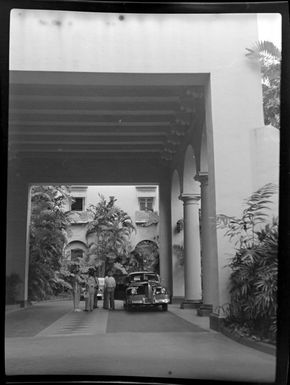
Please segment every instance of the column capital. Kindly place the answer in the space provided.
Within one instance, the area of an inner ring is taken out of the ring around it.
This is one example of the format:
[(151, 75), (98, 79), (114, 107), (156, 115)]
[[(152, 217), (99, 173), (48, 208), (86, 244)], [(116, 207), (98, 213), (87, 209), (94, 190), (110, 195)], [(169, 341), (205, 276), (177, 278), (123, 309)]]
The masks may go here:
[(182, 193), (177, 197), (185, 203), (196, 203), (200, 200), (201, 196), (198, 194)]
[(195, 180), (201, 183), (201, 185), (204, 185), (208, 183), (208, 173), (206, 172), (199, 172), (194, 176), (194, 180)]

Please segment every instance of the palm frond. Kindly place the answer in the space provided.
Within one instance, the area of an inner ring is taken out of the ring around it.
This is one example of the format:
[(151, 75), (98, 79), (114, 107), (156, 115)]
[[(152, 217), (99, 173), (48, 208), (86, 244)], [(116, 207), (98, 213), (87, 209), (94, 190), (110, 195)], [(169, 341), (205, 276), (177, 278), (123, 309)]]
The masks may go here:
[(257, 41), (252, 48), (246, 48), (247, 51), (246, 56), (252, 58), (258, 59), (262, 57), (270, 57), (275, 59), (278, 61), (282, 60), (281, 59), (281, 52), (280, 50), (273, 42), (269, 41)]

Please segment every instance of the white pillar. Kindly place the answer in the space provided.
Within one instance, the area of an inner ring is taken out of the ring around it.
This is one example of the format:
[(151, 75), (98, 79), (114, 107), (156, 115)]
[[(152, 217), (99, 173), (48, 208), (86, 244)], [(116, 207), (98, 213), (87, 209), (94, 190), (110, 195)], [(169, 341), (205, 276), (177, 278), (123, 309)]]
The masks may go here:
[(194, 194), (182, 194), (180, 197), (184, 204), (184, 259), (185, 299), (184, 303), (200, 303), (202, 298), (201, 289), (201, 266), (200, 243), (199, 213), (199, 207), (198, 202), (201, 196)]
[(199, 172), (194, 179), (200, 182), (201, 186), (201, 247), (202, 269), (202, 297), (203, 303), (199, 310), (201, 315), (207, 315), (211, 312), (216, 301), (218, 286), (217, 288), (218, 272), (218, 265), (216, 255), (211, 246), (212, 245), (211, 238), (211, 232), (210, 213), (209, 204), (208, 181), (208, 174), (204, 172)]

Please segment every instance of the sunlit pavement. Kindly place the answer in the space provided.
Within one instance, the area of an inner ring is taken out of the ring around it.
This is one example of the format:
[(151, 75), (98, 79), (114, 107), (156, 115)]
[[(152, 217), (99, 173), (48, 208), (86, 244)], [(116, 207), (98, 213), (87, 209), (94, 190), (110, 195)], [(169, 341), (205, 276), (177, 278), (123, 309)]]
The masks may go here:
[[(13, 312), (6, 317), (7, 333), (5, 352), (6, 375), (47, 374), (54, 375), (103, 375), (186, 378), (273, 382), (275, 373), (275, 357), (240, 344), (220, 334), (209, 329), (208, 317), (197, 317), (192, 309), (180, 309), (178, 305), (169, 305), (169, 312), (163, 312), (158, 310), (125, 312), (121, 302), (116, 301), (116, 311), (109, 311), (99, 308), (91, 312), (72, 312), (70, 302), (62, 301), (35, 305), (32, 310), (27, 309)], [(25, 319), (23, 325), (24, 335), (15, 330), (14, 337), (11, 330), (12, 326), (21, 327), (21, 320)], [(34, 329), (28, 327), (29, 321), (28, 313), (34, 317)], [(45, 323), (44, 317), (51, 318), (50, 324)], [(54, 310), (59, 318), (52, 317)]]

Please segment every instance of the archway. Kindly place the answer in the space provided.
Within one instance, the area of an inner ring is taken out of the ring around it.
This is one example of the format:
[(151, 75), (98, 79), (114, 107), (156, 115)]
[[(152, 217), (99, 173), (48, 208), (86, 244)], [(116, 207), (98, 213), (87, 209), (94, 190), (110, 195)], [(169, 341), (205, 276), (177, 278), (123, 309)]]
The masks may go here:
[(179, 199), (181, 190), (180, 183), (180, 177), (178, 171), (174, 170), (172, 177), (171, 196), (172, 229), (172, 266), (173, 288), (173, 297), (178, 298), (184, 298), (184, 251), (183, 228), (184, 223), (183, 216), (183, 209), (181, 200)]
[(64, 251), (64, 255), (65, 259), (72, 260), (70, 261), (76, 260), (79, 258), (83, 258), (87, 250), (88, 249), (86, 244), (81, 241), (77, 240), (76, 240), (69, 242), (66, 246)]
[(143, 240), (136, 245), (134, 250), (131, 254), (134, 256), (133, 261), (131, 268), (135, 270), (135, 271), (140, 270), (152, 271), (160, 274), (159, 261), (159, 250), (158, 246), (154, 241), (148, 240)]

